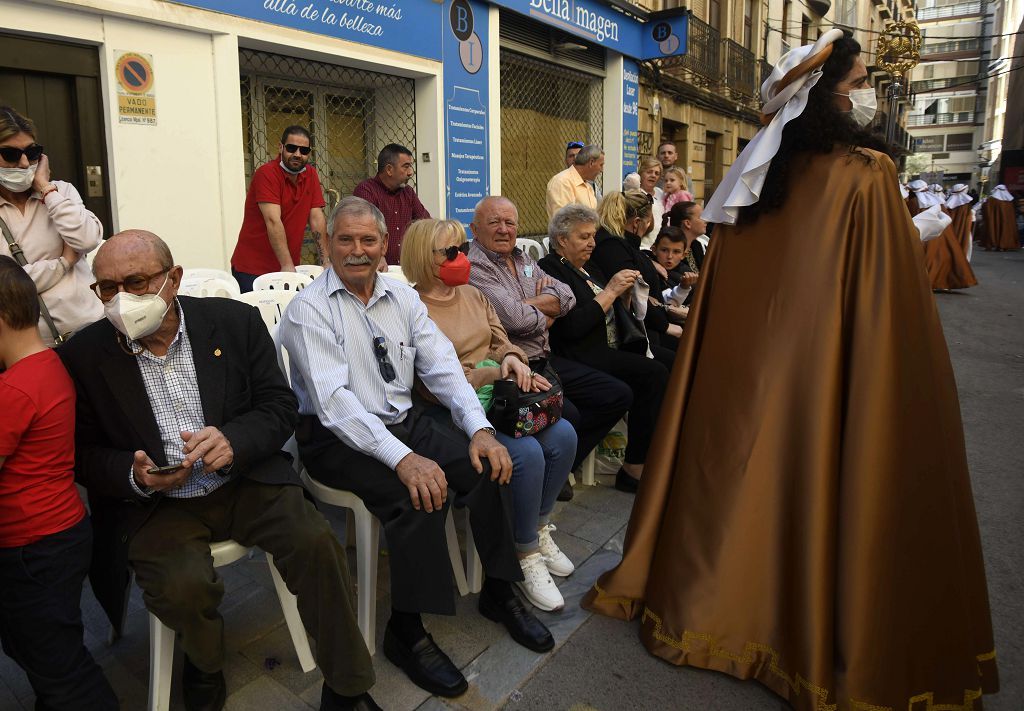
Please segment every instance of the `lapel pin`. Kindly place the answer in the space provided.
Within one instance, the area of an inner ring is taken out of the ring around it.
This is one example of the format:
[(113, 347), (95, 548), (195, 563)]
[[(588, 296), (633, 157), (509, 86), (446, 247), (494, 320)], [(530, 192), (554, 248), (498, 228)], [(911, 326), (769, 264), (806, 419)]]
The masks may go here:
[(220, 348), (216, 348), (214, 351), (214, 355), (217, 357), (220, 357), (222, 353)]

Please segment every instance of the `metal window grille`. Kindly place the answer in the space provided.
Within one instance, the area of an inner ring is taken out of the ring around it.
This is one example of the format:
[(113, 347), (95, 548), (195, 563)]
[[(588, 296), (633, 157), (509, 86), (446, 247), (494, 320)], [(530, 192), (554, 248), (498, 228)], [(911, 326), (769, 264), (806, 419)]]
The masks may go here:
[(518, 207), (520, 236), (546, 234), (548, 223), (545, 200), (547, 182), (556, 173), (564, 169), (564, 158), (567, 142), (575, 140), (600, 144), (603, 140), (603, 83), (598, 77), (537, 60), (503, 49), (500, 60), (502, 193)]
[[(246, 184), (250, 181), (255, 169), (278, 155), (281, 133), (288, 125), (302, 125), (311, 132), (313, 149), (311, 161), (317, 168), (329, 210), (342, 196), (351, 194), (357, 184), (375, 173), (378, 152), (389, 142), (408, 146), (415, 158), (415, 89), (413, 80), (374, 72), (245, 49), (240, 49), (241, 90)], [(316, 246), (307, 228), (303, 249), (303, 263), (318, 263)]]

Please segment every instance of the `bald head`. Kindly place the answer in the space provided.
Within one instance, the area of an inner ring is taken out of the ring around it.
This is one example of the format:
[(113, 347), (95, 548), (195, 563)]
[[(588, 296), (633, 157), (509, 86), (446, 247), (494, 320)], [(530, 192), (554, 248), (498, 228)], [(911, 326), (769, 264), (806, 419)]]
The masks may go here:
[(514, 249), (517, 236), (518, 224), (518, 211), (510, 199), (500, 196), (487, 196), (477, 204), (474, 214), (474, 219), (471, 225), (474, 237), (483, 247), (499, 254), (508, 255)]
[(129, 229), (113, 235), (101, 245), (94, 258), (93, 270), (99, 279), (100, 271), (113, 268), (126, 261), (136, 262), (141, 260), (151, 264), (152, 268), (148, 273), (162, 269), (170, 269), (174, 264), (172, 255), (166, 243), (154, 233), (145, 230)]

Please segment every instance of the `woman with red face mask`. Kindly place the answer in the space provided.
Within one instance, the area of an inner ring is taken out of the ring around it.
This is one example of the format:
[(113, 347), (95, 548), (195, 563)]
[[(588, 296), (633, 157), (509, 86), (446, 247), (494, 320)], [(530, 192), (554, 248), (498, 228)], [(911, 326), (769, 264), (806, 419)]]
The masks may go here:
[[(468, 246), (465, 229), (459, 222), (428, 219), (414, 222), (403, 237), (401, 264), (404, 275), (419, 293), (430, 317), (452, 342), (469, 382), (478, 392), (500, 379), (513, 379), (523, 392), (545, 392), (552, 385), (540, 375), (531, 371), (526, 354), (510, 342), (493, 308), (481, 292), (469, 284), (470, 263), (464, 251)], [(558, 494), (567, 480), (577, 447), (576, 432), (568, 421), (560, 419), (533, 435), (513, 437), (497, 431), (496, 437), (508, 450), (513, 462), (513, 472), (510, 484), (513, 498), (515, 544), (525, 580), (517, 583), (528, 600), (538, 608), (548, 611), (563, 609), (564, 601), (551, 576), (566, 576), (574, 572), (574, 565), (558, 548), (550, 534), (556, 528), (548, 522)], [(486, 360), (498, 365), (477, 367)]]

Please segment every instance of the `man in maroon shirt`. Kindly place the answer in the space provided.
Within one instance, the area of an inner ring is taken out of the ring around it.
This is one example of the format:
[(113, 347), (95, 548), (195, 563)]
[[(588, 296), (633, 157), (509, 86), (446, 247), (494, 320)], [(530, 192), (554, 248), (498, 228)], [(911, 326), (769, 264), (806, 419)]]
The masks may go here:
[(300, 261), (303, 236), (307, 223), (321, 247), (321, 255), (326, 254), (323, 245), (326, 235), (325, 201), (316, 168), (309, 164), (311, 150), (310, 133), (302, 126), (289, 126), (282, 134), (278, 158), (263, 165), (254, 172), (246, 198), (243, 222), (236, 247), (231, 259), (232, 271), (243, 292), (251, 291), (255, 276), (277, 271), (293, 272)]
[(412, 178), (414, 170), (412, 152), (403, 146), (396, 144), (387, 144), (378, 155), (378, 171), (377, 175), (360, 183), (353, 191), (353, 195), (364, 199), (377, 207), (384, 216), (388, 231), (388, 242), (387, 251), (378, 269), (385, 272), (389, 264), (398, 265), (401, 245), (406, 229), (412, 221), (431, 217), (407, 182)]
[(0, 607), (0, 641), (4, 650), (25, 672), (36, 696), (36, 709), (92, 709), (112, 711), (118, 708), (118, 700), (84, 643), (80, 604), (84, 579), (90, 565), (92, 542), (91, 523), (74, 484), (75, 388), (59, 357), (43, 343), (37, 328), (39, 305), (34, 282), (12, 258), (0, 255), (0, 370), (0, 422)]

